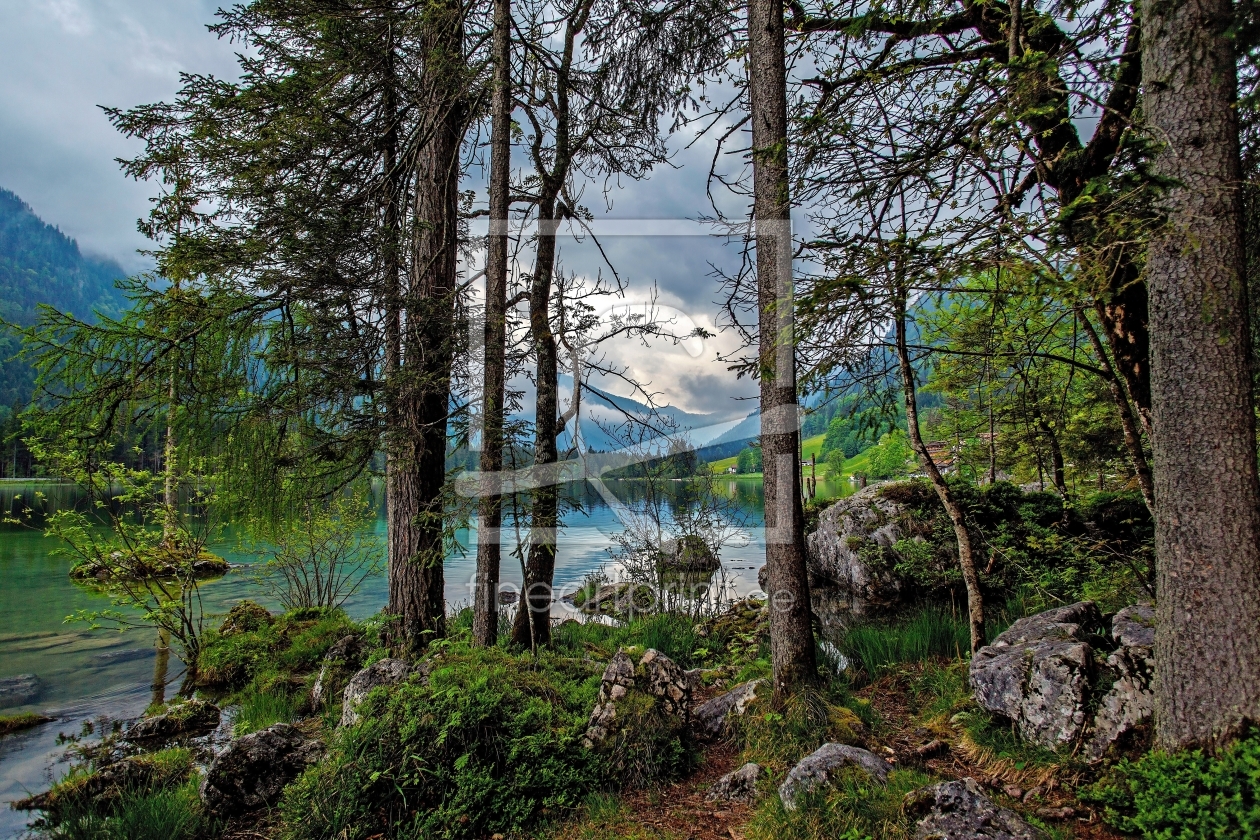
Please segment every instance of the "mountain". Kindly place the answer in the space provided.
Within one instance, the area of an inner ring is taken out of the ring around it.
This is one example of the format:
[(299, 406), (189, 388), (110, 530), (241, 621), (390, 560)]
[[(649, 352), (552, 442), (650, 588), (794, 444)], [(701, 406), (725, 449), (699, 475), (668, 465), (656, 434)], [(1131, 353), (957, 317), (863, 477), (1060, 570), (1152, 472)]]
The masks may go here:
[[(126, 274), (116, 262), (84, 257), (75, 241), (42, 220), (14, 193), (0, 188), (0, 321), (27, 327), (36, 321), (41, 303), (83, 318), (91, 318), (95, 312), (116, 313), (126, 306), (126, 300), (114, 283)], [(32, 393), (34, 374), (28, 363), (13, 357), (21, 347), (19, 338), (0, 324), (0, 416), (16, 404), (26, 403)]]

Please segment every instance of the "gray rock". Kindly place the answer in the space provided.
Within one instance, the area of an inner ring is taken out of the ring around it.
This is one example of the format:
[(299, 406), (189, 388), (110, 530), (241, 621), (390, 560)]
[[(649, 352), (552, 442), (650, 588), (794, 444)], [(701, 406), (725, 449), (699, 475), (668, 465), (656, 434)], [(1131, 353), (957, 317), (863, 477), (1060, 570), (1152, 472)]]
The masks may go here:
[(640, 661), (640, 666), (644, 669), (645, 687), (647, 693), (659, 699), (667, 713), (681, 718), (686, 721), (691, 703), (692, 678), (679, 666), (662, 653), (650, 648)]
[(862, 556), (863, 549), (877, 548), (890, 553), (894, 544), (902, 538), (899, 522), (903, 512), (903, 505), (882, 496), (883, 485), (872, 485), (828, 507), (820, 515), (816, 530), (807, 536), (808, 562), (812, 585), (829, 584), (842, 590), (863, 601), (878, 605), (894, 604), (901, 599), (902, 581), (887, 569), (871, 567)]
[(139, 720), (126, 733), (125, 740), (132, 742), (153, 741), (204, 734), (213, 730), (219, 725), (221, 718), (220, 709), (213, 704), (192, 698), (171, 706), (164, 713)]
[(319, 708), (328, 697), (330, 689), (336, 678), (345, 674), (347, 669), (358, 669), (362, 661), (364, 653), (364, 642), (359, 636), (350, 634), (337, 641), (326, 653), (315, 683), (310, 691), (310, 708)]
[(1146, 605), (1135, 605), (1120, 611), (1112, 620), (1112, 636), (1121, 646), (1109, 655), (1105, 668), (1112, 679), (1111, 687), (1099, 698), (1090, 734), (1085, 746), (1085, 754), (1091, 759), (1101, 758), (1118, 739), (1152, 719), (1154, 710), (1153, 680), (1154, 676), (1154, 609)]
[(836, 743), (827, 743), (793, 767), (779, 789), (780, 797), (786, 810), (794, 810), (798, 796), (814, 790), (828, 782), (831, 775), (847, 766), (857, 767), (879, 783), (884, 784), (892, 767), (883, 759), (864, 749)]
[(16, 676), (0, 679), (0, 709), (4, 709), (26, 705), (35, 702), (43, 692), (43, 684), (39, 677), (33, 674), (21, 674)]
[(1147, 604), (1138, 604), (1121, 609), (1112, 619), (1112, 636), (1122, 647), (1153, 649), (1155, 641), (1155, 612), (1153, 607)]
[(685, 724), (690, 712), (692, 691), (696, 675), (687, 672), (659, 651), (650, 648), (641, 659), (637, 670), (630, 655), (620, 650), (608, 664), (602, 677), (600, 690), (583, 739), (583, 745), (590, 749), (603, 742), (617, 727), (617, 703), (633, 690), (652, 696), (660, 702), (662, 710)]
[(706, 795), (706, 801), (710, 802), (723, 801), (746, 803), (752, 803), (756, 796), (756, 785), (763, 773), (762, 768), (758, 764), (749, 762), (737, 770), (723, 776), (712, 786)]
[(397, 685), (405, 681), (415, 672), (427, 677), (427, 669), (422, 666), (415, 667), (399, 659), (383, 659), (361, 670), (352, 677), (344, 689), (342, 712), (340, 726), (353, 726), (362, 719), (357, 710), (370, 693), (377, 687)]
[(691, 713), (692, 732), (702, 739), (711, 739), (720, 736), (729, 716), (742, 716), (749, 704), (759, 696), (759, 692), (766, 686), (766, 680), (754, 680), (739, 685), (723, 694), (717, 696), (694, 708)]
[(1080, 739), (1088, 723), (1088, 701), (1093, 679), (1093, 650), (1086, 640), (1101, 623), (1101, 616), (1093, 602), (1080, 602), (1019, 620), (973, 657), (968, 676), (975, 698), (984, 709), (1011, 719), (1024, 739), (1052, 749), (1074, 743)]
[(1028, 824), (1015, 812), (997, 805), (987, 798), (973, 779), (968, 778), (939, 784), (912, 792), (906, 799), (906, 811), (913, 816), (920, 816), (914, 837), (918, 840), (1044, 840), (1045, 835)]
[(208, 769), (200, 787), (201, 800), (212, 814), (222, 817), (237, 815), (275, 802), (286, 785), (322, 756), (323, 748), (319, 741), (307, 738), (291, 724), (280, 723), (233, 741), (229, 747), (215, 759)]

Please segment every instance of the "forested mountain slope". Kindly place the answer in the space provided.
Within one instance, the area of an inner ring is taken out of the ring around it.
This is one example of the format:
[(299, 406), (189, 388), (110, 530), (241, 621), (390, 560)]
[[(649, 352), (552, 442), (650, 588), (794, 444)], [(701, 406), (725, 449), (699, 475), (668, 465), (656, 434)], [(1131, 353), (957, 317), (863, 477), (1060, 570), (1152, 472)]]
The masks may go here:
[[(117, 263), (83, 256), (75, 241), (55, 227), (44, 222), (14, 193), (0, 188), (0, 320), (20, 326), (32, 324), (38, 316), (39, 304), (46, 304), (81, 317), (90, 316), (93, 311), (116, 311), (125, 305), (125, 299), (113, 282), (125, 274)], [(29, 399), (33, 383), (33, 373), (29, 365), (13, 357), (20, 348), (20, 339), (10, 330), (0, 330), (0, 413), (7, 414), (7, 410)]]

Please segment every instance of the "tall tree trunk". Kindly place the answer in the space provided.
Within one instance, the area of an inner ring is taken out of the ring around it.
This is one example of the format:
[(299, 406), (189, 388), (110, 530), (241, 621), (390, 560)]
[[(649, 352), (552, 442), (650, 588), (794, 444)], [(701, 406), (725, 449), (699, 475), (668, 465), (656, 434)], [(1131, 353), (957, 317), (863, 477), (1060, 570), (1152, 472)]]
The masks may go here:
[(1144, 452), (1140, 431), (1123, 384), (1115, 372), (1108, 355), (1084, 308), (1078, 308), (1079, 319), (1095, 353), (1099, 360), (1104, 380), (1107, 384), (1120, 417), (1125, 444), (1147, 508), (1153, 515), (1155, 510), (1153, 484), (1149, 463)]
[(1144, 109), (1154, 137), (1167, 145), (1155, 158), (1156, 172), (1173, 183), (1161, 200), (1169, 220), (1151, 241), (1147, 266), (1151, 308), (1154, 475), (1157, 567), (1156, 738), (1167, 749), (1230, 739), (1249, 721), (1260, 720), (1260, 496), (1249, 362), (1249, 329), (1244, 280), (1235, 61), (1229, 29), (1235, 18), (1229, 0), (1146, 1), (1142, 4)]
[(786, 104), (786, 67), (782, 0), (751, 0), (748, 7), (748, 74), (752, 130), (753, 198), (758, 283), (760, 404), (765, 516), (766, 561), (770, 607), (771, 648), (775, 696), (783, 697), (818, 681), (805, 550), (799, 462), (800, 442), (793, 327), (792, 254)]
[(958, 549), (959, 563), (967, 593), (971, 648), (973, 654), (985, 644), (984, 607), (970, 534), (966, 525), (964, 512), (923, 441), (918, 415), (915, 375), (909, 354), (906, 333), (906, 315), (907, 295), (904, 289), (898, 288), (893, 302), (895, 311), (895, 339), (903, 390), (908, 432), (912, 446), (923, 470), (928, 476), (953, 525)]
[[(542, 467), (557, 463), (558, 371), (557, 343), (551, 327), (549, 307), (556, 249), (555, 199), (540, 204), (538, 223), (539, 237), (530, 293), (530, 326), (536, 360), (536, 393), (534, 465)], [(512, 644), (533, 649), (550, 643), (550, 617), (557, 537), (559, 487), (554, 483), (545, 480), (533, 493), (529, 547), (522, 594), (512, 633)]]
[(427, 140), (414, 154), (415, 189), (411, 271), (404, 309), (403, 356), (398, 385), (398, 428), (392, 436), (395, 463), (387, 493), (391, 527), (388, 556), (390, 590), (388, 612), (397, 619), (401, 646), (416, 649), (445, 633), (443, 526), (443, 496), (452, 353), (456, 337), (454, 303), (457, 263), (459, 152), (465, 124), (461, 7), (452, 0), (441, 0), (425, 7), (426, 116), (433, 128)]
[[(505, 385), (506, 300), (508, 261), (508, 217), (509, 209), (512, 93), (510, 74), (511, 46), (511, 0), (494, 0), (494, 84), (492, 111), (489, 204), (490, 225), (486, 271), (486, 293), (484, 343), (481, 472), (495, 475), (502, 469), (504, 393)], [(502, 520), (502, 502), (497, 479), (491, 479), (495, 486), (482, 488), (478, 508), (478, 542), (473, 634), (474, 643), (487, 646), (495, 644), (498, 632), (498, 590), (500, 570), (500, 531)]]

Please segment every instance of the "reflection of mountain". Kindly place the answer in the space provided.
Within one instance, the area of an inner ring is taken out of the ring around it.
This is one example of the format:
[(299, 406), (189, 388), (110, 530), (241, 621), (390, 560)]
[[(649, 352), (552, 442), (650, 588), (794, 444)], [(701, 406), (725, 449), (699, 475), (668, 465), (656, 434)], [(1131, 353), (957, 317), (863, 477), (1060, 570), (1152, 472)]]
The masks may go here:
[[(127, 302), (113, 284), (125, 274), (116, 263), (83, 257), (76, 242), (54, 227), (43, 222), (12, 192), (0, 188), (0, 320), (26, 327), (37, 319), (39, 305), (45, 304), (81, 318), (90, 318), (95, 310), (118, 312)], [(20, 347), (18, 339), (0, 326), (0, 410), (29, 399), (33, 384), (33, 371), (24, 361), (11, 359)]]

